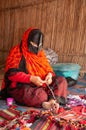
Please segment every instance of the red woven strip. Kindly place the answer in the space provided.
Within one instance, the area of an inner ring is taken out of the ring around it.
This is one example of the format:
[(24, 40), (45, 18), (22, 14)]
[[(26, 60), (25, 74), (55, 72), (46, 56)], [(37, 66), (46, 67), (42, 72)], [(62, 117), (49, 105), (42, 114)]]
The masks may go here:
[(19, 111), (14, 109), (8, 108), (7, 110), (12, 113), (16, 115), (14, 116), (20, 116), (20, 112)]
[(39, 130), (41, 126), (42, 124), (43, 126), (44, 120), (41, 119), (37, 124), (35, 128), (33, 129), (35, 130)]
[(48, 125), (47, 130), (50, 130), (51, 126), (53, 130), (56, 129), (55, 122), (51, 121), (50, 120), (49, 127)]
[(15, 117), (9, 115), (1, 110), (0, 111), (0, 116), (6, 119), (7, 120), (13, 120)]

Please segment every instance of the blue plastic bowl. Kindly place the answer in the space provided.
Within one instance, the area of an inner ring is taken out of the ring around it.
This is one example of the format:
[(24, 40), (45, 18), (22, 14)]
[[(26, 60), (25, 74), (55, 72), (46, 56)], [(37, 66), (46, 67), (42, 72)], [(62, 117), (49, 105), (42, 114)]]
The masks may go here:
[(57, 76), (64, 76), (66, 79), (66, 77), (70, 77), (76, 80), (78, 79), (81, 67), (79, 64), (71, 63), (59, 63), (52, 65), (52, 67), (54, 71)]

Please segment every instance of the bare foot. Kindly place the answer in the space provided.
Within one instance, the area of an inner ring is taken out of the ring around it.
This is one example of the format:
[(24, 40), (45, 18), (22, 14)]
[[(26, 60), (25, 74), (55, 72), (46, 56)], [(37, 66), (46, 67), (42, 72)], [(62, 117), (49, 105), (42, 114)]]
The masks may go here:
[(42, 106), (44, 109), (52, 111), (53, 113), (57, 113), (59, 108), (59, 104), (54, 100), (53, 99), (47, 102), (43, 102), (42, 105)]
[(51, 108), (51, 103), (49, 102), (43, 102), (42, 105), (43, 108), (47, 110), (50, 110)]
[(59, 104), (55, 102), (56, 103), (52, 103), (51, 106), (51, 111), (55, 114), (57, 114), (59, 109)]

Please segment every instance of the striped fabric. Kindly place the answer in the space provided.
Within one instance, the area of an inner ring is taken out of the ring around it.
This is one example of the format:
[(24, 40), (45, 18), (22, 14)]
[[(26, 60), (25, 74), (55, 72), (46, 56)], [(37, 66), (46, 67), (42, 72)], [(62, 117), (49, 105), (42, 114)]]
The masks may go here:
[[(55, 123), (56, 122), (49, 119), (43, 118), (45, 119), (40, 119), (34, 122), (32, 126), (31, 127), (32, 130), (57, 130), (57, 124)], [(60, 130), (62, 129), (58, 127), (58, 130)]]
[[(4, 110), (5, 111), (1, 110), (2, 114), (0, 113), (1, 114), (0, 117), (2, 117), (5, 119), (2, 123), (2, 125), (0, 120), (0, 129), (5, 128), (4, 130), (8, 128), (13, 130), (17, 130), (15, 129), (18, 125), (20, 129), (21, 128), (27, 126), (29, 128), (30, 123), (32, 123), (31, 128), (30, 126), (31, 130), (85, 130), (86, 128), (86, 115), (83, 115), (81, 112), (82, 108), (81, 106), (79, 107), (71, 109), (73, 110), (68, 110), (63, 112), (56, 115), (50, 114), (50, 112), (47, 113), (42, 111), (38, 112), (34, 110), (33, 109), (33, 113), (32, 110), (21, 113), (19, 117), (18, 112), (18, 110), (16, 113), (16, 110), (10, 111), (10, 109)], [(10, 116), (7, 116), (8, 115)], [(17, 116), (14, 116), (15, 115)], [(0, 119), (1, 121), (1, 118)]]

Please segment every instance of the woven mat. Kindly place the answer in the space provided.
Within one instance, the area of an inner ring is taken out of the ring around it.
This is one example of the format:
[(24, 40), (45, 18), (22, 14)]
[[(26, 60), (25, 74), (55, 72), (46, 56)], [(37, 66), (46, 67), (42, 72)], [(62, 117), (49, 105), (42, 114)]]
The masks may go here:
[[(0, 117), (3, 117), (1, 118), (0, 119), (0, 130), (31, 130), (29, 129), (34, 130), (63, 130), (64, 127), (64, 130), (85, 130), (86, 128), (86, 115), (83, 115), (81, 114), (82, 106), (78, 106), (76, 109), (75, 107), (71, 110), (64, 110), (64, 111), (57, 114), (55, 114), (55, 115), (48, 111), (43, 111), (33, 110), (33, 109), (23, 112), (21, 112), (15, 109), (11, 108), (10, 108), (3, 110), (0, 111)], [(78, 109), (80, 111), (75, 111)], [(85, 111), (86, 113), (86, 110)]]

